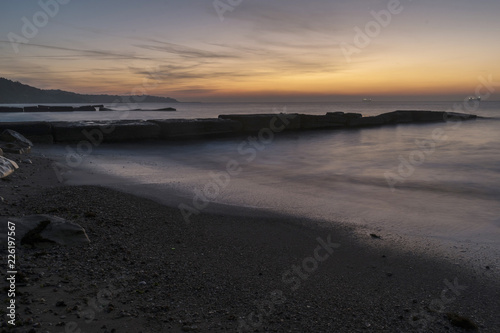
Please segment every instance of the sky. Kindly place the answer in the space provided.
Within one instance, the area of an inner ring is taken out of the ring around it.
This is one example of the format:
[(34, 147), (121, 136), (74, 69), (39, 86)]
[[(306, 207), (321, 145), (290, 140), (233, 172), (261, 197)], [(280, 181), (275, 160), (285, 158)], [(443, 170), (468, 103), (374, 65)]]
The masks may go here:
[[(492, 100), (500, 100), (500, 84), (492, 84), (500, 81), (500, 19), (500, 0), (307, 0), (104, 0), (51, 0), (29, 1), (2, 0), (0, 15), (0, 76), (44, 89), (56, 89), (95, 94), (143, 94), (172, 97), (182, 101), (213, 102), (292, 102), (349, 101), (371, 98), (375, 100), (428, 100), (459, 101), (478, 93)], [(491, 83), (489, 91), (480, 85), (486, 81)]]

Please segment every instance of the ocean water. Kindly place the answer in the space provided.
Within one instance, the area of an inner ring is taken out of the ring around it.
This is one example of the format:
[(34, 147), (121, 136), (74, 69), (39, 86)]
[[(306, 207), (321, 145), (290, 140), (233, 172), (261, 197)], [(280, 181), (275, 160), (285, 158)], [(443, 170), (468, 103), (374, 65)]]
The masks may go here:
[[(175, 207), (185, 207), (178, 212), (188, 218), (198, 212), (237, 212), (239, 207), (250, 207), (265, 212), (279, 213), (318, 220), (322, 223), (344, 223), (358, 226), (367, 232), (375, 232), (389, 238), (403, 237), (443, 245), (450, 252), (470, 254), (469, 259), (485, 265), (498, 261), (500, 250), (500, 103), (484, 101), (471, 112), (488, 118), (464, 122), (393, 126), (351, 130), (321, 131), (302, 133), (277, 133), (272, 137), (253, 145), (248, 137), (182, 143), (104, 144), (94, 148), (75, 165), (68, 163), (69, 153), (75, 151), (75, 145), (40, 146), (37, 151), (58, 160), (61, 179), (70, 184), (99, 184), (145, 196)], [(372, 115), (399, 109), (426, 110), (451, 110), (455, 103), (371, 103), (266, 104), (179, 104), (177, 113), (131, 112), (127, 114), (128, 119), (213, 117), (226, 113), (250, 113), (295, 112), (317, 114), (333, 111), (357, 112)], [(8, 121), (41, 120), (107, 119), (96, 113), (6, 115)]]
[[(273, 113), (278, 112), (316, 114), (323, 114), (337, 111), (362, 113), (364, 115), (374, 115), (397, 110), (426, 110), (441, 111), (454, 110), (458, 112), (473, 113), (488, 117), (492, 116), (499, 117), (500, 102), (482, 101), (478, 106), (458, 101), (454, 102), (374, 102), (368, 103), (350, 103), (346, 102), (328, 103), (173, 103), (169, 104), (159, 103), (149, 103), (106, 105), (104, 106), (118, 110), (111, 112), (70, 112), (48, 113), (0, 113), (0, 122), (31, 121), (65, 121), (88, 120), (146, 119), (213, 118), (221, 114)], [(129, 111), (136, 109), (159, 109), (173, 106), (177, 112), (147, 111)], [(12, 104), (4, 105), (21, 107), (29, 105)], [(53, 105), (68, 105), (66, 104), (49, 104)], [(84, 104), (75, 104), (72, 106), (78, 106)]]

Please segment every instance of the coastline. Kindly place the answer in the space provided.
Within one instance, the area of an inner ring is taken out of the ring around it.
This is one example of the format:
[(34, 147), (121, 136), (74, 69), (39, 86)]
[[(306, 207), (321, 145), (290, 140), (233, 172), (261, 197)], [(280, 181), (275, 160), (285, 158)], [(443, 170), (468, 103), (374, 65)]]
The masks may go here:
[[(108, 332), (179, 332), (184, 331), (215, 332), (258, 331), (316, 332), (401, 331), (465, 332), (446, 317), (446, 313), (456, 313), (477, 324), (480, 332), (496, 332), (500, 327), (499, 283), (437, 257), (432, 258), (384, 245), (385, 240), (368, 236), (362, 241), (354, 228), (341, 225), (323, 227), (306, 220), (278, 216), (253, 218), (202, 214), (194, 216), (190, 224), (185, 223), (177, 210), (146, 199), (104, 188), (92, 186), (64, 186), (58, 183), (50, 165), (51, 161), (42, 157), (21, 155), (20, 169), (0, 183), (3, 198), (2, 216), (18, 216), (34, 214), (56, 215), (78, 223), (87, 230), (91, 243), (83, 248), (54, 247), (42, 249), (19, 248), (19, 271), (23, 273), (24, 282), (19, 285), (21, 307), (17, 310), (20, 318), (27, 321), (18, 331), (60, 332), (73, 322), (83, 331)], [(19, 155), (7, 155), (18, 160)]]

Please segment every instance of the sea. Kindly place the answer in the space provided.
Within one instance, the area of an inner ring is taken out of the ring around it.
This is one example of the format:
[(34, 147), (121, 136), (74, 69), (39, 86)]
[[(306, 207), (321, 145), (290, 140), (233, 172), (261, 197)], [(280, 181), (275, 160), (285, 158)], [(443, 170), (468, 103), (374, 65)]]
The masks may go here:
[[(465, 260), (479, 271), (487, 266), (499, 268), (500, 240), (500, 102), (486, 101), (478, 102), (457, 101), (451, 102), (285, 103), (192, 103), (121, 105), (113, 112), (20, 113), (0, 114), (1, 122), (60, 120), (64, 121), (130, 119), (213, 118), (221, 114), (284, 113), (322, 114), (339, 111), (360, 113), (366, 116), (399, 110), (427, 110), (472, 113), (482, 117), (473, 121), (391, 126), (350, 130), (328, 130), (274, 134), (264, 138), (252, 133), (245, 137), (183, 142), (158, 142), (119, 144), (101, 144), (82, 154), (78, 163), (70, 163), (68, 157), (77, 150), (76, 145), (39, 145), (34, 151), (52, 158), (58, 163), (55, 171), (63, 182), (75, 185), (88, 184), (106, 186), (146, 197), (177, 208), (188, 224), (193, 216), (203, 212), (226, 214), (275, 214), (317, 221), (322, 224), (342, 224), (356, 227), (360, 238), (371, 243), (370, 233), (377, 234), (389, 243), (412, 246), (413, 251), (429, 252), (455, 261)], [(177, 112), (129, 111), (129, 109), (157, 109), (174, 106)]]

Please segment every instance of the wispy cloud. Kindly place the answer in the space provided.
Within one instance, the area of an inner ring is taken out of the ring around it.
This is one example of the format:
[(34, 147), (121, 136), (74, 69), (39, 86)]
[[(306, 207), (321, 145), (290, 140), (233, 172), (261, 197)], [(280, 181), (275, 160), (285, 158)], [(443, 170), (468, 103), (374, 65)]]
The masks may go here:
[(221, 59), (238, 58), (236, 55), (219, 52), (209, 51), (186, 46), (172, 43), (155, 40), (149, 40), (154, 44), (134, 44), (135, 47), (141, 48), (149, 50), (157, 51), (169, 53), (177, 55), (183, 58), (197, 59), (216, 58)]
[[(105, 50), (91, 49), (82, 49), (67, 47), (51, 45), (46, 45), (30, 43), (20, 44), (22, 47), (29, 48), (34, 48), (48, 50), (64, 51), (75, 52), (82, 57), (86, 57), (90, 56), (95, 57), (105, 57), (107, 58), (111, 57), (117, 59), (124, 59), (147, 60), (152, 60), (152, 58), (148, 57), (139, 56), (128, 52), (124, 52), (118, 53)], [(0, 44), (9, 44), (12, 42), (0, 40)]]
[(331, 36), (336, 30), (336, 14), (331, 1), (316, 1), (308, 5), (306, 10), (303, 1), (287, 1), (286, 3), (266, 2), (261, 1), (255, 2), (247, 1), (241, 10), (227, 17), (230, 20), (243, 21), (251, 25), (253, 31), (265, 32), (267, 34), (292, 34), (296, 36), (302, 36), (314, 34), (322, 34)]

